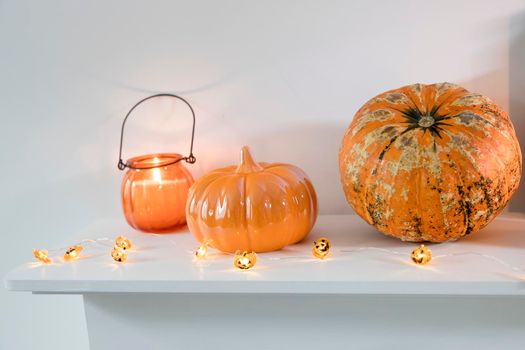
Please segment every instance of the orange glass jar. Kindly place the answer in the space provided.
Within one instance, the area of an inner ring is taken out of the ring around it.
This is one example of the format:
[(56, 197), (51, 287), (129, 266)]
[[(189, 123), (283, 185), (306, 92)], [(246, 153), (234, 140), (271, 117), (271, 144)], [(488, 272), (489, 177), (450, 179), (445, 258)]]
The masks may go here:
[[(123, 179), (121, 188), (122, 200), (122, 205), (125, 217), (130, 226), (143, 232), (160, 233), (172, 232), (182, 225), (186, 223), (185, 208), (189, 189), (194, 181), (188, 169), (184, 166), (182, 161), (192, 164), (196, 160), (192, 152), (195, 126), (195, 114), (188, 102), (178, 96), (169, 94), (158, 94), (146, 98), (138, 102), (127, 114), (122, 125), (118, 168), (121, 170), (128, 169)], [(188, 104), (193, 116), (193, 124), (190, 155), (186, 157), (176, 153), (163, 153), (143, 155), (131, 158), (124, 163), (122, 159), (122, 151), (124, 128), (127, 119), (133, 110), (141, 103), (151, 98), (164, 96), (177, 98)]]
[(134, 157), (127, 161), (131, 167), (124, 176), (122, 184), (122, 205), (127, 222), (133, 227), (145, 232), (169, 232), (186, 223), (185, 212), (185, 207), (189, 189), (194, 181), (190, 173), (180, 161), (183, 157), (179, 154), (164, 153)]

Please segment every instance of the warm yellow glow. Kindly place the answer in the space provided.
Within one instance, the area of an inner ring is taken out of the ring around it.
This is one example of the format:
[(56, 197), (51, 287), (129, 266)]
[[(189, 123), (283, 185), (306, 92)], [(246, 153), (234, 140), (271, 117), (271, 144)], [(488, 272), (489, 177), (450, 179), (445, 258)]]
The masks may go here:
[(127, 259), (127, 254), (122, 250), (116, 247), (112, 250), (111, 254), (112, 258), (117, 262), (125, 262)]
[(233, 262), (235, 267), (239, 268), (244, 270), (252, 268), (256, 263), (256, 253), (254, 252), (249, 252), (245, 251), (241, 253), (236, 255)]
[(199, 259), (205, 259), (208, 251), (207, 245), (204, 244), (204, 245), (199, 246), (195, 252), (195, 256)]
[(330, 249), (330, 243), (329, 239), (325, 237), (321, 237), (316, 241), (313, 242), (312, 251), (313, 256), (319, 259), (323, 259), (326, 258), (329, 253)]
[(131, 241), (126, 237), (122, 235), (119, 236), (115, 238), (115, 247), (119, 248), (123, 250), (127, 250), (131, 249), (132, 245)]
[(430, 249), (421, 244), (418, 248), (414, 249), (411, 254), (411, 258), (413, 262), (419, 265), (424, 265), (431, 261), (432, 257), (432, 253)]
[[(152, 169), (153, 173), (153, 178), (156, 182), (161, 183), (162, 183), (162, 176), (161, 169), (159, 168), (154, 168)], [(153, 161), (154, 165), (156, 165), (160, 163), (160, 161), (158, 157), (154, 157)]]
[(53, 261), (48, 257), (48, 253), (47, 250), (43, 249), (38, 250), (34, 249), (33, 248), (33, 253), (36, 259), (44, 263), (50, 263)]
[(68, 261), (78, 258), (79, 255), (83, 248), (81, 245), (76, 245), (71, 247), (65, 252), (64, 257), (65, 260)]

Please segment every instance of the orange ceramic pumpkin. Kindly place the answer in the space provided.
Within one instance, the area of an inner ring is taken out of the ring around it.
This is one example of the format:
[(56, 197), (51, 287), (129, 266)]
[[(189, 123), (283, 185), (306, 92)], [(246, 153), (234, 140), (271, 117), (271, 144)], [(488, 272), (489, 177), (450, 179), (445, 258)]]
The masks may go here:
[(507, 114), (488, 98), (450, 83), (441, 83), (430, 85), (415, 84), (386, 92), (370, 100), (357, 112), (344, 137), (339, 154), (339, 165), (344, 192), (349, 203), (359, 215), (383, 233), (408, 241), (418, 242), (423, 241), (440, 242), (454, 240), (483, 228), (501, 212), (517, 189), (520, 180), (522, 162), (520, 149), (513, 126)]
[(317, 215), (317, 203), (316, 194), (309, 178), (302, 170), (292, 165), (280, 163), (258, 163), (253, 160), (247, 147), (242, 147), (240, 165), (214, 170), (202, 177), (191, 186), (186, 209), (187, 225), (198, 241), (227, 252), (244, 251), (266, 252), (280, 249), (285, 246), (300, 241), (309, 233), (315, 222)]

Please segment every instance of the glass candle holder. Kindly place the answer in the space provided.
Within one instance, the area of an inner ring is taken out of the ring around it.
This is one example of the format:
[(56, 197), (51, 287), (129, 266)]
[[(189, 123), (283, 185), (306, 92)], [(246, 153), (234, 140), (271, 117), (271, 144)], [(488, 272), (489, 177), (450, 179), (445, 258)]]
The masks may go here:
[(131, 166), (124, 176), (122, 184), (122, 205), (126, 219), (130, 226), (142, 231), (159, 233), (172, 231), (186, 223), (185, 212), (185, 207), (189, 189), (194, 180), (187, 168), (179, 161), (183, 158), (180, 154), (170, 153), (137, 156), (126, 162)]
[[(125, 217), (130, 226), (144, 232), (161, 233), (172, 232), (182, 225), (186, 223), (185, 208), (189, 189), (194, 180), (187, 168), (183, 165), (183, 161), (192, 164), (197, 160), (192, 153), (195, 129), (195, 114), (190, 104), (181, 97), (170, 94), (157, 94), (143, 99), (133, 106), (124, 119), (121, 130), (121, 135), (118, 168), (122, 170), (128, 169), (124, 176), (121, 187), (122, 205)], [(169, 97), (181, 100), (190, 108), (193, 118), (193, 123), (189, 156), (184, 157), (176, 153), (165, 153), (151, 154), (134, 157), (124, 162), (122, 158), (123, 137), (125, 124), (129, 116), (137, 106), (145, 101), (157, 97)]]

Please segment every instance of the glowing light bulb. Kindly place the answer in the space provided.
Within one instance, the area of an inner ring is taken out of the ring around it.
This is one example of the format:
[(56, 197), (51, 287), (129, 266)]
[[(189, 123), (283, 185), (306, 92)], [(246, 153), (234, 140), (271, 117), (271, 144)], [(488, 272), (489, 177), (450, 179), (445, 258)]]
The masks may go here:
[(249, 252), (245, 251), (237, 255), (236, 253), (236, 255), (233, 262), (235, 267), (236, 267), (243, 270), (249, 269), (255, 266), (257, 258), (255, 252)]
[(127, 259), (127, 254), (121, 249), (116, 247), (111, 251), (111, 255), (114, 261), (119, 262), (125, 262)]
[(33, 249), (33, 253), (36, 259), (44, 263), (51, 263), (52, 261), (48, 256), (48, 251), (44, 249), (40, 249), (40, 250)]
[(69, 248), (68, 248), (64, 255), (64, 259), (67, 261), (70, 261), (75, 259), (78, 258), (79, 255), (83, 248), (81, 245), (76, 245)]
[(202, 244), (204, 245), (199, 246), (195, 252), (195, 257), (199, 259), (205, 259), (207, 255), (208, 249), (206, 244)]
[(414, 263), (418, 265), (424, 265), (431, 261), (432, 257), (432, 253), (430, 249), (421, 244), (418, 248), (414, 249), (411, 254), (411, 258)]
[(313, 256), (319, 259), (325, 259), (329, 253), (330, 249), (330, 243), (329, 239), (325, 237), (321, 237), (316, 241), (313, 242), (312, 251)]
[(131, 249), (132, 245), (131, 241), (126, 237), (122, 235), (119, 236), (115, 238), (115, 247), (119, 248), (123, 250), (127, 250)]

